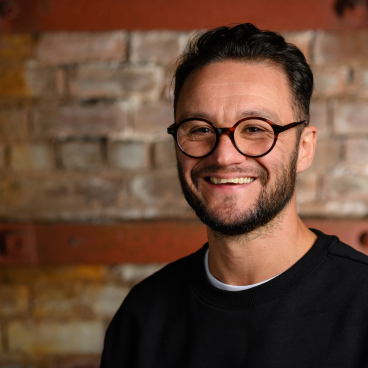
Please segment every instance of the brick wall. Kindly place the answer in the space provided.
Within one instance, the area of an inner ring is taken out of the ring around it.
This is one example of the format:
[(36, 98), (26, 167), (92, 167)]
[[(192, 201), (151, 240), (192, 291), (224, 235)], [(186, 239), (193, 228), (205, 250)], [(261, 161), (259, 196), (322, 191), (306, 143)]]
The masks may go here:
[[(173, 121), (170, 80), (171, 64), (187, 41), (189, 32), (135, 32), (116, 31), (97, 33), (53, 33), (0, 35), (0, 218), (4, 221), (96, 221), (162, 218), (194, 218), (193, 214), (181, 196), (176, 176), (172, 138), (166, 134), (166, 129)], [(131, 285), (160, 266), (117, 265), (113, 267), (102, 266), (46, 267), (8, 267), (0, 270), (0, 367), (95, 367), (98, 363), (104, 331), (109, 320)], [(300, 47), (311, 63), (316, 79), (316, 90), (311, 107), (312, 123), (319, 127), (319, 140), (315, 160), (311, 169), (298, 177), (298, 211), (304, 217), (328, 217), (361, 218), (368, 216), (368, 50), (368, 32), (327, 33), (320, 31), (285, 32), (287, 39)]]

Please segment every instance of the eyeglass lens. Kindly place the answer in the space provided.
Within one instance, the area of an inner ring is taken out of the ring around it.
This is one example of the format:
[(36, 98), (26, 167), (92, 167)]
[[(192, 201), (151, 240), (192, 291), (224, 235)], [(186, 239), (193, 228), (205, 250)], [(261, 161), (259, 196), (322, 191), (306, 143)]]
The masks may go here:
[[(261, 120), (255, 119), (249, 119), (238, 124), (234, 132), (234, 139), (236, 144), (240, 151), (249, 156), (258, 156), (267, 152), (271, 147), (274, 141), (274, 132), (270, 124)], [(208, 123), (201, 121), (191, 120), (180, 125), (177, 132), (177, 137), (178, 143), (184, 152), (194, 157), (200, 157), (206, 155), (213, 149), (216, 144), (217, 138), (215, 129)]]

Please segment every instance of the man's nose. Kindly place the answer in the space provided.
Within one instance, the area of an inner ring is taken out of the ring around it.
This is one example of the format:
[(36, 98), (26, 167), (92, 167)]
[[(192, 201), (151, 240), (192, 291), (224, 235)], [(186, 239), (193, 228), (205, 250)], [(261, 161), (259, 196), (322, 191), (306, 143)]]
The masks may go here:
[(243, 163), (247, 156), (242, 155), (236, 148), (233, 143), (229, 135), (225, 133), (220, 135), (219, 141), (217, 146), (215, 150), (208, 158), (214, 161), (219, 165), (224, 166)]

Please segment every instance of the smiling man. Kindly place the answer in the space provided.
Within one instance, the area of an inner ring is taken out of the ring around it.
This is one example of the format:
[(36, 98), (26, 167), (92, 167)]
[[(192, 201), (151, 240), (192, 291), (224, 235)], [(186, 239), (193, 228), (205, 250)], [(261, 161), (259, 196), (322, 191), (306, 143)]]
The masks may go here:
[(178, 62), (175, 77), (175, 123), (167, 129), (176, 142), (178, 174), (185, 198), (207, 228), (209, 242), (195, 253), (167, 266), (132, 289), (111, 323), (107, 332), (101, 366), (105, 368), (129, 367), (202, 367), (368, 367), (367, 351), (368, 337), (368, 259), (334, 237), (307, 228), (297, 215), (295, 186), (297, 174), (306, 170), (312, 162), (317, 138), (317, 128), (309, 125), (309, 104), (313, 89), (313, 75), (302, 53), (274, 32), (260, 30), (250, 24), (241, 24), (233, 27), (223, 27), (205, 32), (192, 41)]

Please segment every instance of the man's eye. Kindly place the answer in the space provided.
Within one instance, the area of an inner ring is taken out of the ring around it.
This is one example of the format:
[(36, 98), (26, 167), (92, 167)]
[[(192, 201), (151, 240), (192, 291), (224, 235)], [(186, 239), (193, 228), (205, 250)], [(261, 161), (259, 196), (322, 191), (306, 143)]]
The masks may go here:
[(249, 126), (244, 129), (244, 132), (249, 133), (259, 133), (264, 132), (264, 129), (260, 127), (253, 126)]
[(212, 133), (212, 130), (208, 127), (198, 127), (194, 129), (191, 132), (191, 134), (207, 134)]

